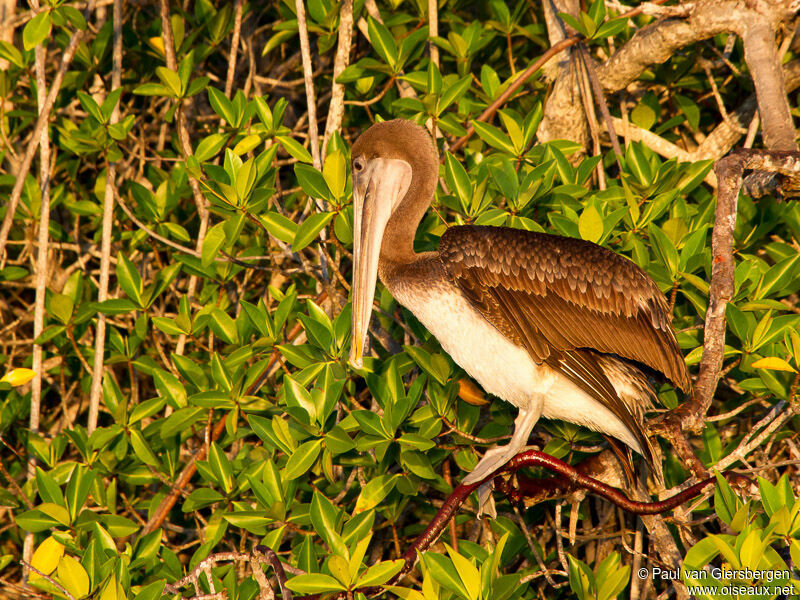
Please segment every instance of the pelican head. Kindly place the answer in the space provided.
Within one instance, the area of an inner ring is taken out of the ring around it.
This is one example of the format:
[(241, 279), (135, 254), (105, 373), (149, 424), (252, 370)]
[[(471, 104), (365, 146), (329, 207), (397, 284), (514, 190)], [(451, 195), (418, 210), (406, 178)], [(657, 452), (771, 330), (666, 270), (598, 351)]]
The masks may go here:
[(434, 193), (438, 168), (437, 152), (427, 131), (411, 121), (397, 119), (390, 121), (374, 124), (357, 139), (351, 149), (354, 211), (354, 258), (352, 296), (352, 336), (350, 363), (357, 368), (361, 368), (363, 350), (366, 340), (378, 274), (379, 260), (388, 258), (392, 255), (413, 254), (412, 244), (415, 230)]

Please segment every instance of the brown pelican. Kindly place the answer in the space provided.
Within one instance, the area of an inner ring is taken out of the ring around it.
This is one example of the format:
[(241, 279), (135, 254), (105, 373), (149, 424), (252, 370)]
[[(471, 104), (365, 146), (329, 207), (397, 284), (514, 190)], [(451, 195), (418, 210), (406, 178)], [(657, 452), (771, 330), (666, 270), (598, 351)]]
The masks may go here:
[[(668, 305), (654, 281), (630, 260), (588, 241), (503, 227), (459, 226), (446, 229), (436, 252), (416, 253), (412, 247), (416, 230), (433, 197), (438, 177), (438, 153), (425, 128), (401, 119), (374, 124), (352, 146), (354, 217), (354, 259), (351, 364), (360, 368), (378, 276), (397, 301), (409, 309), (439, 341), (443, 349), (488, 392), (519, 408), (510, 444), (490, 449), (463, 483), (473, 483), (485, 478), (512, 458), (526, 445), (530, 433), (540, 416), (574, 422), (619, 439), (654, 464), (653, 449), (644, 431), (643, 414), (654, 395), (643, 369), (659, 372), (685, 392), (691, 383), (671, 326)], [(493, 508), (485, 485), (480, 504)]]

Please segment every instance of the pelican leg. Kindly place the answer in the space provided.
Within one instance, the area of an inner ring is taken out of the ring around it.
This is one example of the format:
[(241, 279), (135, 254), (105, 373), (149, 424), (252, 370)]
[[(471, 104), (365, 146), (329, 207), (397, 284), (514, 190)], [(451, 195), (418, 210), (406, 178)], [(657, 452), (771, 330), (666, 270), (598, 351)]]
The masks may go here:
[[(531, 432), (542, 412), (542, 402), (534, 402), (535, 406), (521, 409), (515, 421), (515, 429), (509, 444), (502, 446), (497, 446), (488, 450), (473, 471), (464, 478), (463, 483), (470, 484), (481, 480), (500, 468), (520, 452), (526, 445)], [(478, 490), (479, 506), (478, 515), (488, 514), (492, 517), (496, 516), (496, 512), (493, 499), (491, 495), (491, 482), (485, 482)]]

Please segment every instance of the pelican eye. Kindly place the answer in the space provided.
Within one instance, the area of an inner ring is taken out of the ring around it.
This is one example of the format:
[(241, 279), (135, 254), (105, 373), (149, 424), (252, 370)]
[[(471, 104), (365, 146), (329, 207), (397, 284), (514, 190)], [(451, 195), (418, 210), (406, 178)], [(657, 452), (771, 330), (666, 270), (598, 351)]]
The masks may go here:
[(355, 159), (353, 163), (353, 167), (356, 172), (360, 172), (364, 170), (365, 166), (365, 162), (363, 158), (360, 157)]

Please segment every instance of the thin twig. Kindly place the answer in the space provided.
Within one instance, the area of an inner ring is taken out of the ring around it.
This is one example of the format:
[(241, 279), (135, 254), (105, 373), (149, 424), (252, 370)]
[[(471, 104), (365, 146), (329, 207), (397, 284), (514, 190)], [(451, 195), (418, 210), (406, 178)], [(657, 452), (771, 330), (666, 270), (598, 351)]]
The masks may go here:
[[(168, 69), (176, 72), (178, 67), (175, 52), (174, 39), (169, 11), (168, 0), (160, 0), (159, 4), (166, 63)], [(209, 212), (198, 181), (190, 175), (189, 180), (194, 200), (200, 219), (200, 224), (197, 235), (196, 250), (201, 251), (204, 242), (209, 220)], [(179, 106), (176, 115), (178, 130), (179, 148), (184, 160), (193, 154), (189, 131), (183, 106)], [(190, 303), (195, 293), (198, 279), (196, 275), (191, 275), (187, 287), (186, 297)], [(182, 333), (179, 337), (175, 352), (178, 355), (183, 355), (187, 337)], [(171, 407), (167, 404), (166, 414), (171, 413)]]
[[(574, 45), (582, 40), (582, 36), (575, 36), (565, 39), (550, 48), (519, 75), (515, 80), (488, 108), (484, 110), (476, 120), (483, 122), (489, 121), (501, 106), (503, 106), (524, 83), (546, 63), (553, 57), (565, 49)], [(458, 139), (451, 147), (451, 152), (455, 152), (464, 146), (474, 133), (474, 128), (470, 123), (465, 135)]]
[[(780, 428), (791, 418), (795, 415), (794, 409), (790, 406), (788, 410), (783, 411), (787, 407), (787, 402), (781, 401), (753, 428), (751, 434), (745, 438), (739, 446), (732, 452), (720, 460), (715, 466), (716, 469), (723, 470), (735, 462), (746, 457), (751, 452), (765, 441), (769, 436)], [(756, 436), (755, 431), (760, 431)]]
[(237, 55), (240, 38), (242, 22), (243, 0), (235, 0), (234, 10), (235, 14), (234, 21), (234, 26), (229, 57), (227, 74), (224, 93), (227, 98), (231, 97), (237, 61)]
[(67, 597), (70, 600), (76, 600), (74, 596), (60, 583), (45, 573), (36, 568), (27, 561), (23, 559), (20, 563), (26, 571), (32, 571), (51, 584)]
[(438, 47), (433, 40), (434, 37), (438, 37), (438, 0), (428, 0), (428, 14), (429, 36), (429, 45), (430, 59), (438, 68), (439, 64), (439, 56)]
[(71, 37), (69, 42), (62, 55), (60, 64), (47, 95), (42, 105), (23, 159), (15, 176), (15, 183), (7, 205), (6, 212), (0, 231), (0, 268), (5, 262), (5, 248), (15, 212), (20, 199), (25, 182), (42, 135), (42, 131), (46, 128), (50, 113), (57, 97), (65, 74), (84, 36), (84, 31), (78, 30)]
[(322, 163), (319, 145), (319, 137), (317, 123), (316, 102), (313, 78), (313, 68), (311, 60), (310, 45), (304, 5), (303, 0), (295, 0), (296, 14), (300, 41), (308, 116), (309, 142), (314, 168), (322, 169)]
[[(31, 139), (31, 143), (38, 141), (40, 152), (40, 161), (39, 184), (41, 191), (41, 199), (35, 281), (34, 338), (39, 338), (44, 328), (45, 306), (48, 276), (49, 236), (51, 184), (50, 161), (51, 157), (49, 131), (47, 127), (42, 127), (38, 135)], [(42, 391), (43, 368), (42, 364), (43, 350), (41, 344), (33, 343), (32, 369), (35, 373), (31, 389), (31, 403), (29, 421), (29, 428), (32, 434), (38, 433), (40, 424)], [(46, 47), (41, 44), (35, 47), (35, 73), (37, 92), (37, 101), (40, 119), (49, 113), (45, 96), (46, 84), (45, 74)], [(23, 552), (23, 557), (27, 562), (31, 559), (34, 541), (32, 533), (28, 533), (25, 537)], [(36, 459), (31, 456), (27, 464), (27, 477), (30, 481), (35, 475)], [(38, 0), (33, 0), (33, 7), (38, 8)], [(7, 217), (13, 210), (9, 207)], [(22, 577), (27, 577), (26, 571)]]
[[(107, 300), (110, 268), (110, 258), (116, 184), (116, 167), (114, 163), (107, 162), (107, 172), (103, 206), (100, 270), (98, 292), (98, 303)], [(96, 428), (98, 419), (103, 377), (106, 319), (105, 313), (98, 312), (95, 339), (95, 351), (93, 365), (87, 431), (90, 435)], [(113, 11), (113, 38), (111, 90), (117, 90), (121, 85), (122, 49), (122, 0), (114, 0)], [(108, 123), (112, 125), (119, 120), (119, 102), (114, 108)]]
[(323, 141), (323, 150), (327, 148), (328, 143), (334, 132), (338, 131), (341, 126), (344, 113), (344, 100), (345, 92), (344, 85), (337, 82), (337, 79), (348, 65), (352, 41), (353, 19), (353, 0), (343, 0), (340, 7), (340, 15), (338, 31), (338, 43), (334, 63), (332, 79), (331, 96)]

